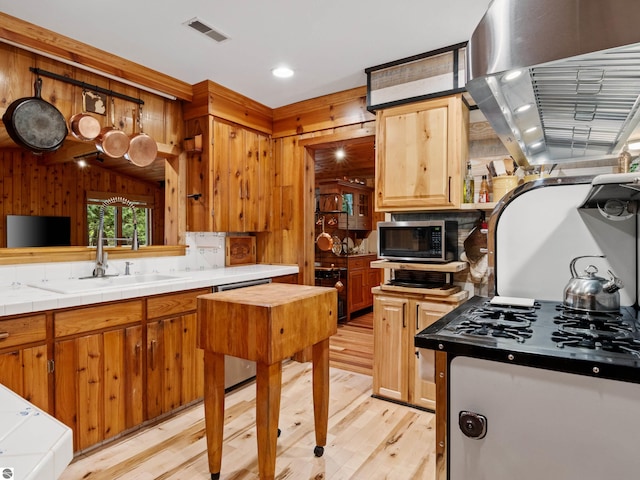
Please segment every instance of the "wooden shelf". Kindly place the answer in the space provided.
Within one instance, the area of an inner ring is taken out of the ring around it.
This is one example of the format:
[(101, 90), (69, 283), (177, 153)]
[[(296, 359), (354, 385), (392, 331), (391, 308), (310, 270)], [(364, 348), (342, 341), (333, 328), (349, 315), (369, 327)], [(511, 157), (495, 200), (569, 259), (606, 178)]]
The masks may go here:
[(495, 207), (499, 202), (490, 202), (488, 203), (461, 203), (460, 206), (460, 210), (493, 210)]
[[(79, 261), (94, 260), (96, 255), (96, 247), (72, 247), (46, 247), (24, 248), (6, 248), (0, 249), (0, 265), (35, 263)], [(183, 256), (186, 252), (186, 245), (155, 245), (151, 246), (143, 246), (136, 250), (132, 250), (130, 246), (116, 247), (105, 247), (105, 252), (108, 252), (110, 259), (174, 256)]]
[(382, 284), (378, 287), (382, 290), (399, 293), (411, 293), (427, 295), (439, 297), (448, 297), (461, 291), (461, 287), (453, 285), (447, 285), (437, 288), (410, 287), (387, 284)]
[(386, 260), (377, 260), (370, 263), (371, 268), (388, 268), (402, 270), (416, 270), (437, 272), (454, 273), (463, 271), (468, 268), (468, 263), (459, 261), (439, 264), (425, 263), (413, 263), (397, 262)]

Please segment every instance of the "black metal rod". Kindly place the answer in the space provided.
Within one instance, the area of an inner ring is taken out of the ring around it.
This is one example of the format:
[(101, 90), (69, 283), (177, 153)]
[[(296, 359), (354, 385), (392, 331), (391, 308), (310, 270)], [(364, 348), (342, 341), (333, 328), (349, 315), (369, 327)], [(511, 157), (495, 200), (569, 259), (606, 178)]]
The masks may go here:
[(30, 71), (36, 74), (68, 83), (81, 87), (85, 89), (94, 91), (135, 103), (139, 105), (143, 105), (144, 101), (138, 98), (136, 98), (94, 85), (93, 85), (58, 74), (39, 69), (40, 68), (30, 67)]

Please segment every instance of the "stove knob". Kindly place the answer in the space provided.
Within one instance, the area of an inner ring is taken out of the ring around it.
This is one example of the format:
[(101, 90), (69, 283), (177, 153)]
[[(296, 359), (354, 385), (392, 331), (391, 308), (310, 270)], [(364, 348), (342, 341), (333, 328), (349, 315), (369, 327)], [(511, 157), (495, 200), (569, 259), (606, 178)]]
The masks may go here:
[(476, 439), (480, 439), (484, 438), (487, 432), (487, 420), (485, 416), (477, 413), (466, 411), (461, 411), (459, 414), (459, 427), (465, 436)]

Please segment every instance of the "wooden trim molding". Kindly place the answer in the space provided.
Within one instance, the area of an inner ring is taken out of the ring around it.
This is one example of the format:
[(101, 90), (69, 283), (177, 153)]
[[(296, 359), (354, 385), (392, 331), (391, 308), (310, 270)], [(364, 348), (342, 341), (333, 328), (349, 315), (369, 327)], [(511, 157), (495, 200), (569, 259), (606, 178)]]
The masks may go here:
[[(95, 259), (95, 248), (91, 247), (39, 247), (37, 248), (10, 248), (0, 249), (0, 265), (36, 263), (66, 262), (75, 261), (89, 261)], [(106, 247), (105, 250), (109, 255), (109, 259), (145, 258), (152, 257), (177, 256), (185, 256), (187, 245), (158, 245), (156, 246), (145, 246), (135, 251), (128, 247)]]
[(183, 117), (185, 121), (209, 115), (214, 116), (233, 123), (270, 135), (272, 131), (272, 125), (273, 109), (229, 89), (210, 80), (206, 80), (193, 86), (193, 99), (191, 103), (184, 104), (183, 111)]
[(191, 101), (193, 97), (192, 85), (91, 46), (85, 44), (9, 15), (0, 12), (0, 42), (3, 38), (12, 44), (61, 61), (87, 67), (124, 80), (136, 83), (166, 94), (172, 95), (181, 100)]
[(285, 106), (274, 109), (273, 114), (273, 137), (278, 138), (286, 136), (297, 135), (371, 121), (375, 121), (375, 115), (367, 111), (366, 104), (366, 86), (362, 86)]

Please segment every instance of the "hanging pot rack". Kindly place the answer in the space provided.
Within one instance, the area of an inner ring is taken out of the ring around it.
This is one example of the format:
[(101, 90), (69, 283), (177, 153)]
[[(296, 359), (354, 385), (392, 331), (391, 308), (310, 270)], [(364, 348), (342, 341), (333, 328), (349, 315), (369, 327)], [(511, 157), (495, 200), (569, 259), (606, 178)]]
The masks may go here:
[(119, 98), (139, 105), (143, 105), (144, 101), (138, 98), (133, 97), (94, 85), (93, 85), (58, 74), (50, 72), (34, 67), (30, 67), (30, 71), (38, 75), (50, 78), (81, 87), (84, 89), (89, 90), (108, 95), (112, 97)]

